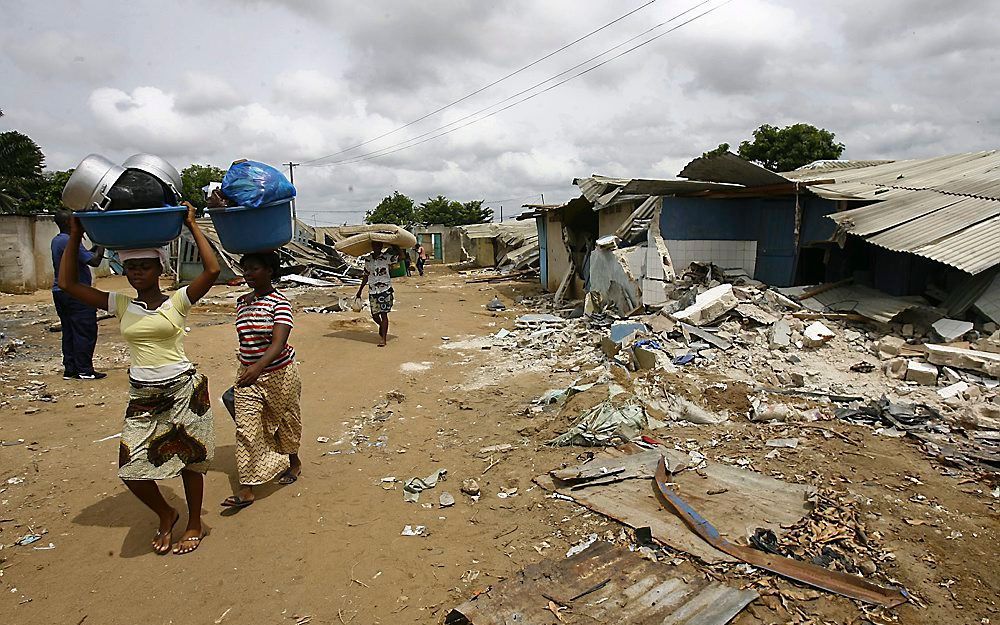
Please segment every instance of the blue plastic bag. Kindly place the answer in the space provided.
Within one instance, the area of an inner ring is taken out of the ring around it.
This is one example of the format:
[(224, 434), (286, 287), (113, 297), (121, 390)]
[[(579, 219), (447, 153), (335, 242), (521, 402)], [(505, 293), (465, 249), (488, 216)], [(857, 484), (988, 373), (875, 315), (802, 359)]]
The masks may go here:
[(245, 161), (232, 165), (226, 173), (222, 182), (221, 192), (228, 198), (241, 206), (254, 207), (292, 198), (296, 193), (295, 188), (280, 171), (266, 164), (254, 161)]

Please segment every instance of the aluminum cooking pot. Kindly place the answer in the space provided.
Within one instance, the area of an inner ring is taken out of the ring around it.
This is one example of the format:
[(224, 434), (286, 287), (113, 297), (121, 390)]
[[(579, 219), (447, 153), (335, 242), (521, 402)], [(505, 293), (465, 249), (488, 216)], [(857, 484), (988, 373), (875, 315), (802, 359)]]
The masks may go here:
[(170, 163), (161, 157), (150, 154), (134, 154), (124, 161), (123, 166), (129, 169), (136, 169), (147, 173), (155, 177), (172, 190), (177, 199), (181, 198), (182, 184), (182, 179), (177, 169)]
[(76, 168), (63, 189), (62, 198), (63, 204), (74, 211), (90, 210), (105, 210), (110, 203), (108, 192), (118, 179), (125, 173), (126, 169), (97, 154), (90, 154), (82, 160)]

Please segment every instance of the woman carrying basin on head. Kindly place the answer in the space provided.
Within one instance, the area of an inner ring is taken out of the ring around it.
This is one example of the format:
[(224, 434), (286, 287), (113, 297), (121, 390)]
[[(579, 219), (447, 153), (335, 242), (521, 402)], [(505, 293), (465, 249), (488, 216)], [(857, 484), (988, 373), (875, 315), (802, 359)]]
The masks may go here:
[(238, 298), (236, 326), (239, 343), (239, 366), (234, 394), (237, 447), (236, 455), (239, 478), (239, 491), (222, 502), (224, 507), (243, 508), (254, 502), (253, 486), (268, 482), (277, 477), (280, 484), (293, 484), (301, 474), (301, 464), (298, 455), (302, 428), (300, 414), (301, 381), (294, 350), (287, 342), (293, 326), (292, 308), (287, 298), (273, 287), (272, 281), (279, 275), (279, 258), (275, 252), (245, 254), (239, 262), (244, 278), (252, 291)]
[(195, 221), (195, 208), (186, 202), (188, 210), (185, 222), (195, 241), (202, 260), (203, 270), (189, 285), (168, 296), (160, 290), (159, 279), (167, 265), (166, 251), (162, 249), (126, 250), (119, 252), (127, 279), (137, 294), (107, 292), (79, 283), (76, 270), (77, 252), (83, 231), (77, 217), (71, 219), (69, 244), (62, 258), (59, 274), (59, 288), (88, 305), (108, 311), (118, 318), (121, 332), (128, 345), (131, 359), (129, 371), (130, 392), (121, 437), (118, 475), (134, 495), (159, 516), (159, 528), (152, 542), (153, 550), (160, 555), (171, 551), (172, 531), (180, 515), (163, 497), (155, 481), (181, 476), (188, 505), (187, 528), (172, 550), (177, 555), (196, 550), (204, 536), (201, 519), (204, 473), (214, 454), (214, 432), (207, 378), (196, 372), (183, 347), (185, 322), (192, 305), (207, 293), (219, 275), (219, 265), (214, 252)]

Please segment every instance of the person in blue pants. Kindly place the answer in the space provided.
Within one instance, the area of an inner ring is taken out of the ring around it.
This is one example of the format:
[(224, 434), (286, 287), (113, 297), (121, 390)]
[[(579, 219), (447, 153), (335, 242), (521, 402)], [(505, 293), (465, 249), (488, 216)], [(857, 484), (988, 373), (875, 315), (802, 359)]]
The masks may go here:
[[(52, 289), (55, 306), (61, 324), (63, 363), (64, 368), (63, 379), (94, 380), (104, 378), (107, 374), (94, 371), (93, 358), (98, 332), (96, 309), (83, 303), (58, 288), (58, 275), (62, 257), (68, 243), (71, 212), (64, 210), (58, 210), (55, 215), (55, 221), (61, 232), (52, 239), (51, 248), (54, 271), (54, 280)], [(104, 250), (101, 246), (95, 246), (89, 250), (80, 245), (77, 267), (79, 282), (88, 286), (92, 284), (91, 267), (97, 267), (103, 258)]]

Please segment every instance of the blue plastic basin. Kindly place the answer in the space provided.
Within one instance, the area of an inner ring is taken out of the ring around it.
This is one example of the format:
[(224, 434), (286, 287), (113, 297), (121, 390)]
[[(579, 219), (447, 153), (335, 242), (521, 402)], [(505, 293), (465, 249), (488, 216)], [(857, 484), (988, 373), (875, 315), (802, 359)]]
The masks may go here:
[(84, 211), (74, 213), (80, 220), (90, 239), (96, 244), (115, 250), (157, 247), (162, 247), (180, 235), (187, 209), (186, 207), (159, 207), (155, 208), (108, 211)]
[(292, 239), (291, 198), (255, 207), (244, 206), (208, 209), (208, 212), (223, 248), (230, 253), (243, 254), (274, 250), (288, 243)]

